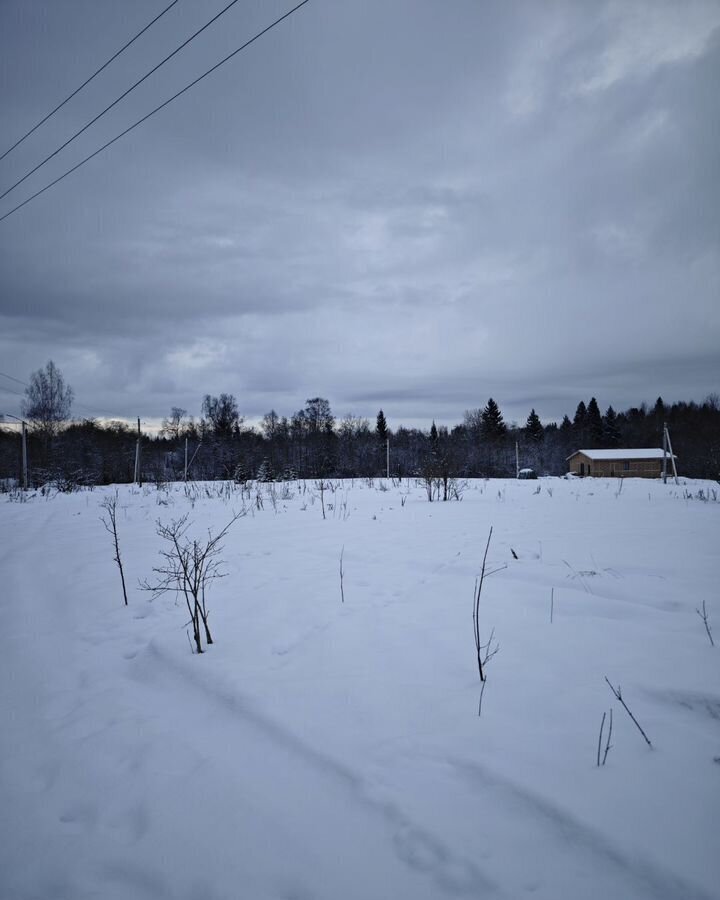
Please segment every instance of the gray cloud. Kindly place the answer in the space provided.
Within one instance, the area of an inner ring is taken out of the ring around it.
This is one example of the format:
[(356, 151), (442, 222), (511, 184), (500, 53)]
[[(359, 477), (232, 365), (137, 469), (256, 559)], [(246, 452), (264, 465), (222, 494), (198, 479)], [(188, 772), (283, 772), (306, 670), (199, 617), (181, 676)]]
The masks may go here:
[[(79, 403), (110, 415), (163, 416), (172, 404), (197, 412), (204, 392), (234, 391), (246, 416), (256, 418), (272, 407), (288, 414), (318, 393), (328, 397), (337, 413), (375, 414), (380, 404), (398, 422), (453, 422), (494, 395), (509, 418), (524, 419), (531, 405), (545, 418), (558, 418), (591, 394), (618, 408), (646, 400), (696, 398), (720, 387), (720, 181), (718, 167), (720, 8), (716, 3), (505, 4), (313, 1), (302, 12), (187, 96), (0, 226), (0, 368), (23, 378), (52, 356), (74, 386)], [(8, 0), (0, 12), (0, 134), (18, 135), (149, 18), (148, 4), (76, 3), (70, 7)], [(0, 166), (0, 184), (10, 182), (222, 4), (184, 4), (117, 66)], [(183, 56), (27, 186), (35, 187), (127, 124), (285, 8), (280, 2), (238, 4), (225, 23)]]

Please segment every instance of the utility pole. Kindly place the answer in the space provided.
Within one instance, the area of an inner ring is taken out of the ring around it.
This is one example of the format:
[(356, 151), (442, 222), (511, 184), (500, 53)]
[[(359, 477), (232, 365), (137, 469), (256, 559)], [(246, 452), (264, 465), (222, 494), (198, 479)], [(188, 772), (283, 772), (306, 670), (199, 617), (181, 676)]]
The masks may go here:
[(390, 478), (390, 450), (389, 437), (386, 440), (386, 476), (389, 481)]
[(188, 438), (186, 435), (185, 442), (185, 452), (184, 475), (184, 481), (187, 482), (188, 474)]
[(202, 438), (199, 442), (197, 447), (190, 460), (189, 464), (190, 465), (186, 464), (186, 481), (187, 479), (187, 474), (192, 466), (195, 459), (202, 445)]
[(516, 448), (515, 446), (516, 454), (516, 478), (520, 479), (519, 478), (520, 467), (519, 466), (519, 445), (517, 440), (516, 442)]
[(11, 414), (4, 414), (0, 413), (0, 421), (3, 421), (6, 416), (20, 422), (21, 426), (21, 482), (24, 490), (28, 490), (28, 468), (27, 445), (27, 423), (18, 417)]
[(23, 487), (26, 491), (28, 488), (28, 471), (27, 448), (27, 428), (25, 420), (21, 421), (22, 433), (22, 479)]
[(675, 483), (677, 486), (679, 483), (676, 465), (668, 428), (666, 423), (664, 423), (663, 430), (663, 480), (666, 484), (667, 476), (667, 470), (666, 461), (668, 453), (669, 452)]
[(135, 462), (135, 476), (134, 480), (137, 485), (142, 486), (141, 467), (141, 440), (140, 421), (140, 417), (137, 418), (137, 436)]

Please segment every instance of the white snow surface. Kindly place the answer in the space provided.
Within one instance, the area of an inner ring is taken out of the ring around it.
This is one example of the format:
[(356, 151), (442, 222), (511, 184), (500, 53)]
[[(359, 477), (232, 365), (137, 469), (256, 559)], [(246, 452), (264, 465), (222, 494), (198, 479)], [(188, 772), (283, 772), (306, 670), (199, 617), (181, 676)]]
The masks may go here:
[[(100, 524), (100, 502), (114, 487), (12, 502), (0, 495), (0, 714), (0, 896), (3, 900), (169, 898), (208, 900), (388, 900), (450, 897), (699, 900), (718, 896), (720, 881), (720, 647), (712, 647), (696, 609), (704, 603), (719, 640), (720, 505), (714, 484), (686, 481), (679, 487), (638, 479), (569, 481), (545, 478), (538, 481), (470, 481), (461, 502), (430, 503), (414, 482), (333, 482), (321, 500), (317, 484), (264, 485), (245, 493), (227, 484), (119, 487), (118, 531), (130, 596), (125, 608), (109, 535)], [(193, 533), (202, 539), (245, 508), (224, 541), (225, 572), (208, 593), (215, 643), (201, 656), (190, 654), (184, 605), (169, 594), (154, 600), (137, 585), (160, 561), (156, 525), (190, 512)], [(473, 592), (490, 526), (494, 528), (479, 608), (482, 641), (493, 631), (500, 650), (488, 663), (481, 718), (472, 618)], [(605, 767), (595, 765), (601, 717), (613, 708), (613, 734)], [(652, 741), (651, 749), (611, 691), (607, 675)], [(339, 590), (342, 551), (345, 603)]]

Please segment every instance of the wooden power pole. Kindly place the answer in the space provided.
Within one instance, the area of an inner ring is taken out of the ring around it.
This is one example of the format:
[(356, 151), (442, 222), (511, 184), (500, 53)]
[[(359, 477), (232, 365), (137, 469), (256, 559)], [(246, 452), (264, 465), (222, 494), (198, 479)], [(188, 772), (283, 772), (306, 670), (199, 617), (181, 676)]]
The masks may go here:
[(23, 487), (26, 491), (28, 488), (28, 469), (27, 446), (27, 426), (24, 420), (21, 422), (22, 434), (22, 481)]
[(140, 417), (137, 418), (137, 436), (135, 460), (135, 475), (134, 480), (137, 485), (142, 486), (141, 465), (141, 442)]
[(667, 483), (667, 460), (669, 456), (673, 472), (675, 484), (679, 484), (676, 465), (668, 428), (666, 423), (664, 423), (663, 428), (663, 482)]

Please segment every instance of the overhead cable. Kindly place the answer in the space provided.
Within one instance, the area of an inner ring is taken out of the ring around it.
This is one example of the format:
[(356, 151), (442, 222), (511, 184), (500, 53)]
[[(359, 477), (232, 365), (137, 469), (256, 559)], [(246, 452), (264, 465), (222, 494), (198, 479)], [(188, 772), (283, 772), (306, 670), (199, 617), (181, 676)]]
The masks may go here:
[(190, 89), (268, 32), (309, 2), (309, 0), (303, 0), (301, 2), (260, 31), (213, 66), (207, 70), (161, 104), (76, 164), (19, 204), (0, 217), (0, 223), (84, 165), (96, 156), (136, 128)]
[(0, 195), (1, 200), (54, 157), (88, 129), (177, 54), (235, 5), (240, 0), (231, 0), (223, 9), (191, 35), (162, 60), (147, 72), (101, 111), (91, 119), (56, 149), (26, 173)]
[(74, 97), (128, 48), (179, 1), (173, 0), (166, 7), (117, 51), (87, 79), (52, 110), (47, 114), (0, 156), (0, 161), (4, 158), (24, 141)]

